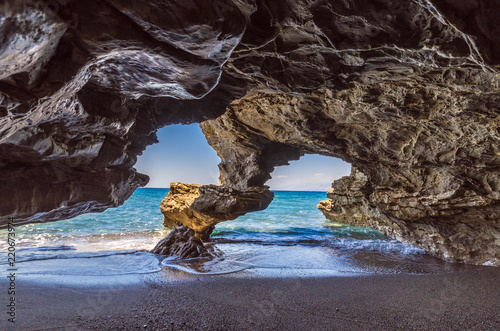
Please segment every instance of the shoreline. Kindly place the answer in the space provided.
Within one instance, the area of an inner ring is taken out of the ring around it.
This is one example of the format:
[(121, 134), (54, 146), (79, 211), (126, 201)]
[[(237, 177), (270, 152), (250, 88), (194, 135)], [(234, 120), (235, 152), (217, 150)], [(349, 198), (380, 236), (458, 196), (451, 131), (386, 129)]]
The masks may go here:
[(253, 273), (220, 275), (195, 275), (167, 268), (157, 273), (138, 275), (140, 282), (132, 282), (126, 278), (117, 278), (115, 283), (104, 283), (95, 276), (94, 281), (81, 285), (44, 282), (19, 278), (17, 298), (18, 304), (17, 321), (13, 329), (2, 316), (1, 325), (9, 330), (130, 330), (138, 329), (159, 330), (224, 330), (228, 329), (249, 330), (329, 330), (333, 329), (350, 330), (391, 330), (398, 329), (457, 330), (492, 330), (500, 328), (500, 268), (490, 267), (477, 267), (453, 273), (415, 275), (401, 274), (382, 275), (370, 274), (345, 276), (274, 278)]

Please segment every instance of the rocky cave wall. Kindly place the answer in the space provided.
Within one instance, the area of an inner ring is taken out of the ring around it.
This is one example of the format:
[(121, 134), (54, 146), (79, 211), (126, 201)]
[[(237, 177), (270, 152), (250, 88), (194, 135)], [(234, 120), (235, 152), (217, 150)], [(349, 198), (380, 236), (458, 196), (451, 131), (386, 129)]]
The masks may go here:
[(0, 224), (5, 227), (7, 217), (15, 217), (19, 223), (47, 222), (118, 206), (149, 179), (133, 169), (137, 156), (156, 139), (155, 130), (168, 124), (200, 122), (209, 143), (221, 157), (219, 186), (175, 184), (162, 206), (166, 225), (187, 225), (201, 236), (218, 222), (229, 220), (251, 211), (265, 209), (273, 197), (265, 184), (274, 168), (311, 153), (341, 158), (354, 166), (352, 175), (335, 181), (326, 201), (318, 205), (327, 218), (346, 224), (373, 227), (397, 239), (414, 244), (445, 260), (500, 265), (500, 92), (499, 87), (500, 37), (500, 2), (484, 0), (319, 0), (149, 1), (127, 3), (119, 0), (61, 1), (29, 2), (6, 1), (0, 4), (0, 198)]

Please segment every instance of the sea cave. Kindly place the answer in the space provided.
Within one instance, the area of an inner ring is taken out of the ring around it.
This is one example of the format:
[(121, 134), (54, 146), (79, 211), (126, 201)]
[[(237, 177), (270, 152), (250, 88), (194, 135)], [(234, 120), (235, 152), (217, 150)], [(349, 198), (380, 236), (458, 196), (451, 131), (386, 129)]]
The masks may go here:
[(230, 220), (246, 213), (265, 208), (273, 198), (265, 184), (274, 168), (309, 153), (339, 158), (353, 165), (351, 176), (335, 181), (326, 201), (318, 205), (327, 217), (340, 222), (375, 228), (394, 238), (419, 247), (447, 261), (499, 265), (500, 243), (499, 65), (496, 2), (432, 0), (383, 1), (253, 2), (153, 2), (146, 4), (91, 0), (83, 5), (76, 1), (55, 2), (53, 7), (42, 3), (9, 1), (2, 3), (0, 70), (1, 227), (6, 227), (9, 216), (24, 224), (55, 221), (118, 206), (149, 179), (133, 168), (139, 154), (156, 141), (156, 131), (165, 125), (199, 123), (206, 138), (221, 159), (219, 184), (189, 188), (191, 193), (179, 191), (179, 196), (196, 192), (197, 198), (185, 206), (186, 213), (202, 215), (204, 226), (186, 225), (199, 232), (215, 222)]
[[(136, 329), (181, 330), (216, 329), (268, 330), (353, 329), (498, 329), (500, 245), (500, 25), (500, 0), (157, 0), (135, 1), (105, 0), (8, 0), (0, 2), (0, 237), (9, 259), (0, 262), (8, 274), (0, 280), (4, 312), (0, 322), (23, 329)], [(149, 188), (145, 157), (160, 140), (162, 129), (182, 125), (200, 128), (196, 133), (218, 161), (218, 175), (193, 148), (190, 161), (182, 161), (176, 152), (166, 155), (182, 167), (194, 162), (209, 173), (199, 181), (175, 180), (159, 192)], [(340, 160), (352, 168), (318, 192), (303, 194), (270, 190), (272, 174), (295, 161), (314, 156)], [(360, 239), (386, 243), (383, 250), (358, 248)], [(63, 244), (53, 239), (58, 232), (69, 234)], [(136, 246), (139, 236), (155, 249)], [(409, 268), (398, 269), (399, 259), (408, 259)], [(386, 247), (419, 255), (388, 253)], [(188, 269), (195, 262), (200, 269)], [(297, 263), (293, 272), (287, 265)], [(23, 284), (15, 282), (24, 274)]]

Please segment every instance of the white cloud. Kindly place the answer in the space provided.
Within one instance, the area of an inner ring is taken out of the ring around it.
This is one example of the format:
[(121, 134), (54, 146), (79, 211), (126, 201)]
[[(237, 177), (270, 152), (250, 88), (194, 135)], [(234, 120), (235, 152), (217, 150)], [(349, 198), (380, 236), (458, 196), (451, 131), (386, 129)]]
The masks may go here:
[(326, 174), (320, 173), (316, 173), (312, 176), (317, 177), (321, 177), (325, 175)]
[(277, 175), (272, 177), (274, 178), (272, 179), (276, 179), (287, 178), (287, 176), (285, 175)]

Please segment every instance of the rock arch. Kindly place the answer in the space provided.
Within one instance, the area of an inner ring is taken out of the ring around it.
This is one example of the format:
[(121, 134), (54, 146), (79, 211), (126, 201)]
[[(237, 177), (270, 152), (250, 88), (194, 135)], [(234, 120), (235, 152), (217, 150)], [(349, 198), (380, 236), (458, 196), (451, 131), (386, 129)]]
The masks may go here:
[(497, 7), (488, 0), (460, 1), (437, 0), (267, 1), (242, 1), (220, 0), (209, 6), (206, 1), (147, 1), (135, 6), (112, 0), (67, 1), (55, 11), (40, 6), (38, 1), (17, 2), (13, 0), (1, 3), (0, 33), (4, 41), (0, 50), (0, 110), (1, 226), (6, 226), (8, 217), (17, 217), (19, 224), (56, 220), (119, 205), (148, 179), (133, 168), (137, 155), (155, 140), (155, 130), (167, 124), (200, 122), (208, 140), (221, 156), (221, 186), (200, 187), (191, 210), (222, 219), (267, 206), (271, 194), (264, 184), (273, 168), (308, 152), (341, 158), (355, 166), (352, 176), (336, 181), (328, 201), (320, 206), (328, 217), (377, 228), (389, 235), (424, 248), (449, 261), (498, 264), (500, 260), (500, 154), (499, 117), (500, 109)]

